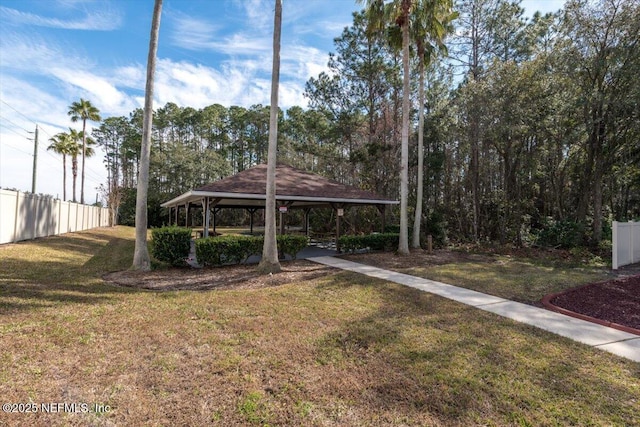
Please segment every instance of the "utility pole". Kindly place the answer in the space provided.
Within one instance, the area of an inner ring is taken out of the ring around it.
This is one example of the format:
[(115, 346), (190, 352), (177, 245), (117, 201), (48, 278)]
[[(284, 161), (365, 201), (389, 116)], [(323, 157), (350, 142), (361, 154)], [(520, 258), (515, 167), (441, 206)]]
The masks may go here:
[(36, 123), (34, 142), (33, 168), (32, 177), (32, 193), (35, 194), (36, 192), (36, 178), (37, 164), (38, 142), (38, 126)]

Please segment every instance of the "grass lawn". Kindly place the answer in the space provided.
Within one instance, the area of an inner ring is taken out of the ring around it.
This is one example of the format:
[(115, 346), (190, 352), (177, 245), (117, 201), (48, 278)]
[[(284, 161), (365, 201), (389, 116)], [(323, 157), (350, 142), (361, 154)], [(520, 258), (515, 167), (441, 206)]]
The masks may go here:
[(540, 305), (540, 301), (545, 295), (558, 292), (584, 284), (608, 280), (613, 277), (601, 267), (593, 267), (577, 264), (575, 260), (547, 257), (523, 257), (495, 254), (472, 254), (456, 251), (438, 251), (431, 255), (424, 251), (413, 251), (410, 258), (400, 257), (394, 254), (381, 253), (347, 256), (350, 260), (441, 282), (528, 304)]
[[(0, 247), (0, 394), (2, 403), (79, 403), (109, 405), (109, 412), (16, 414), (0, 412), (0, 425), (372, 425), (619, 425), (640, 425), (640, 364), (556, 336), (552, 334), (416, 290), (342, 271), (308, 282), (259, 289), (197, 292), (156, 292), (119, 288), (103, 283), (102, 273), (129, 268), (133, 251), (133, 229), (118, 226)], [(498, 271), (479, 276), (479, 282), (490, 282), (502, 274)], [(571, 274), (558, 267), (554, 275)]]

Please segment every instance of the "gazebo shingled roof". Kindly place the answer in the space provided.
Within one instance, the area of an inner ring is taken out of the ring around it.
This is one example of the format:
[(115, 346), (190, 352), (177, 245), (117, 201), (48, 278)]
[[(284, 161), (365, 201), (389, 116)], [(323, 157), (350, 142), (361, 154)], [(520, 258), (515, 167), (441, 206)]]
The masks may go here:
[[(385, 206), (398, 204), (398, 201), (386, 199), (374, 193), (362, 190), (352, 186), (344, 185), (332, 180), (285, 165), (277, 165), (276, 170), (276, 203), (280, 206), (305, 209), (305, 230), (308, 234), (308, 218), (311, 208), (328, 207), (338, 210), (351, 205), (372, 205), (377, 207), (382, 215), (382, 226), (384, 230)], [(251, 214), (251, 228), (253, 232), (253, 213), (258, 209), (265, 208), (266, 196), (266, 165), (262, 164), (190, 191), (162, 204), (162, 208), (176, 208), (175, 216), (177, 225), (179, 208), (183, 206), (187, 208), (187, 218), (190, 205), (198, 204), (203, 207), (204, 219), (203, 236), (207, 237), (209, 232), (210, 214), (213, 210), (213, 228), (215, 233), (215, 216), (218, 208), (246, 208)], [(340, 212), (336, 216), (336, 243), (340, 234)], [(284, 232), (282, 219), (280, 220), (281, 232)], [(340, 250), (338, 242), (336, 248)]]
[[(311, 207), (330, 206), (338, 204), (383, 205), (399, 204), (397, 200), (390, 200), (374, 193), (362, 190), (352, 186), (345, 185), (318, 175), (303, 171), (287, 165), (276, 165), (276, 198), (279, 203), (286, 203), (291, 207)], [(266, 184), (266, 164), (261, 164), (234, 175), (197, 188), (162, 204), (161, 207), (171, 207), (182, 206), (209, 198), (215, 200), (215, 206), (222, 207), (264, 207)]]

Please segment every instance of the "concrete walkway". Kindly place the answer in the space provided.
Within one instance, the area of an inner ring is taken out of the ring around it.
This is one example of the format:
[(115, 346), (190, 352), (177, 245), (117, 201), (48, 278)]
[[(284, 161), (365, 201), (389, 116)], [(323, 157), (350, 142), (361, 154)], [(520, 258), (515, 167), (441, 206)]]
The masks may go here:
[(479, 292), (405, 274), (386, 270), (371, 266), (361, 264), (330, 256), (308, 258), (308, 260), (340, 269), (354, 272), (404, 285), (447, 298), (486, 311), (543, 329), (562, 336), (612, 353), (640, 363), (640, 336), (532, 306), (485, 294)]

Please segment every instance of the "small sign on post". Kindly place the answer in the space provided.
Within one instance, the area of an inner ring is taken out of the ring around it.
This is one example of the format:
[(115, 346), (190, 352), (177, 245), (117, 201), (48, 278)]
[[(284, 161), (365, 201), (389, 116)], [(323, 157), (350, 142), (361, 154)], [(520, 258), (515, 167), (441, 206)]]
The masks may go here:
[(288, 211), (288, 207), (286, 206), (279, 206), (279, 208), (278, 208), (280, 213), (287, 213)]
[(342, 208), (338, 208), (337, 211), (337, 215), (340, 217), (344, 216), (344, 209)]

